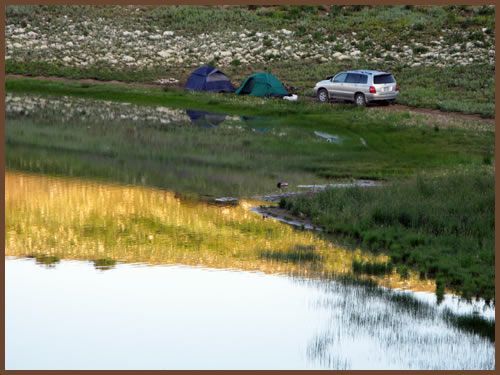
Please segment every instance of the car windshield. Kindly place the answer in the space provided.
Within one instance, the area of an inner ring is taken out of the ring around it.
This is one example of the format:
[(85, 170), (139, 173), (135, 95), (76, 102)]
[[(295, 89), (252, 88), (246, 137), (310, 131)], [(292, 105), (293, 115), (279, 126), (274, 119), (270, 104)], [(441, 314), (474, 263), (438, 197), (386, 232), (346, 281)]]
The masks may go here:
[(384, 74), (382, 75), (378, 75), (374, 76), (374, 84), (381, 84), (394, 83), (395, 81), (395, 80), (392, 74)]

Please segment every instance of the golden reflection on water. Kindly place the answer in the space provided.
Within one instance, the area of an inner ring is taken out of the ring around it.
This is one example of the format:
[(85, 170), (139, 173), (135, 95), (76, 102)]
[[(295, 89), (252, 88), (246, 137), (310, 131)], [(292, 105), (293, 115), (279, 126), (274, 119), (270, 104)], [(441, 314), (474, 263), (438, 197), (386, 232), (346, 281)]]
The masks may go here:
[[(6, 256), (34, 256), (46, 259), (110, 260), (133, 263), (198, 265), (213, 268), (230, 268), (316, 277), (325, 275), (350, 273), (353, 259), (385, 261), (384, 257), (337, 247), (314, 232), (296, 230), (287, 225), (268, 219), (264, 219), (248, 209), (260, 202), (246, 200), (233, 207), (222, 207), (201, 202), (180, 200), (174, 193), (157, 189), (52, 177), (14, 172), (6, 172)], [(395, 274), (380, 281), (383, 285), (423, 290), (434, 290), (434, 284), (412, 278), (402, 281)]]

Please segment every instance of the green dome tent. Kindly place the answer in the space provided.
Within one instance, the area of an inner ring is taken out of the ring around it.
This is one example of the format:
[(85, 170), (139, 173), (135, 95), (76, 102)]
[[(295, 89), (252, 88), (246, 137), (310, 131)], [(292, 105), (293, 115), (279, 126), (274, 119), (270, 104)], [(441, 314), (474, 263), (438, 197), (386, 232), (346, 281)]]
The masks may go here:
[(289, 94), (283, 85), (276, 77), (269, 73), (263, 72), (259, 72), (251, 75), (244, 80), (242, 84), (235, 93), (239, 95), (249, 95), (261, 97), (268, 96), (277, 96), (281, 97)]

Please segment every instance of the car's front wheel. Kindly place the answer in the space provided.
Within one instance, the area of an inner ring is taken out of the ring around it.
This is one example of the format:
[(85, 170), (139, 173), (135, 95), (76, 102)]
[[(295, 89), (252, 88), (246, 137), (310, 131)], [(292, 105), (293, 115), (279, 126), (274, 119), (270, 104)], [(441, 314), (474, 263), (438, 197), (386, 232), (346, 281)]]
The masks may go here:
[(328, 93), (326, 89), (319, 89), (317, 93), (317, 97), (319, 101), (324, 103), (329, 101), (329, 97)]
[(359, 93), (355, 95), (355, 104), (358, 106), (366, 106), (366, 99), (364, 95), (365, 94)]

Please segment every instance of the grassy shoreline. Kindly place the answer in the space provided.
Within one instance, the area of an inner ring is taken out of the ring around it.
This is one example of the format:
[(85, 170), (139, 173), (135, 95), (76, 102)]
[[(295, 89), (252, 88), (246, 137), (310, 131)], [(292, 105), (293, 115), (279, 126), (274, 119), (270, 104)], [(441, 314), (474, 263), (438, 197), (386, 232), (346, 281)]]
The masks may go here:
[[(494, 274), (494, 176), (490, 167), (481, 169), (449, 173), (433, 177), (421, 175), (396, 184), (382, 188), (362, 189), (358, 188), (330, 189), (312, 196), (302, 196), (282, 199), (279, 205), (294, 214), (310, 217), (315, 225), (321, 226), (329, 233), (355, 241), (368, 250), (389, 255), (392, 263), (403, 277), (411, 269), (423, 279), (436, 279), (436, 292), (439, 299), (446, 288), (457, 292), (466, 300), (476, 297), (481, 297), (488, 301), (495, 300)], [(386, 264), (356, 264), (356, 272), (372, 274), (390, 272), (393, 267)]]

